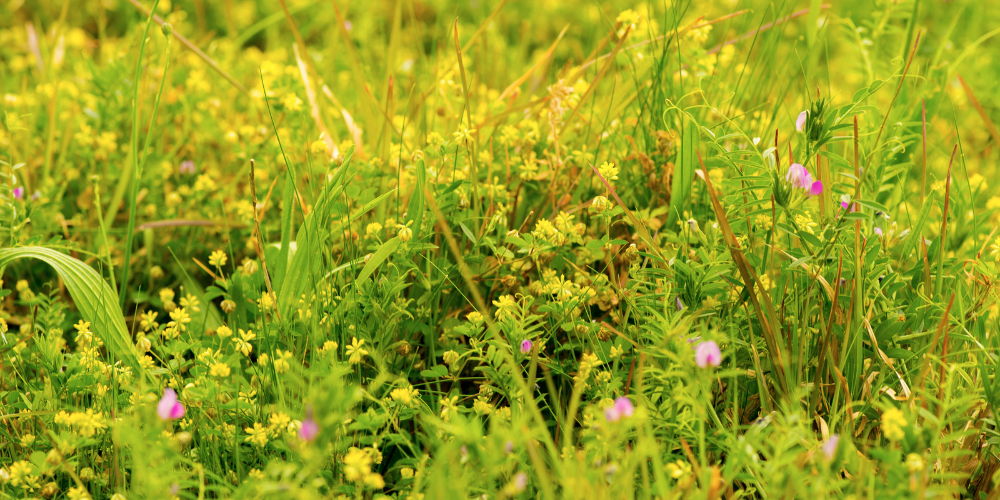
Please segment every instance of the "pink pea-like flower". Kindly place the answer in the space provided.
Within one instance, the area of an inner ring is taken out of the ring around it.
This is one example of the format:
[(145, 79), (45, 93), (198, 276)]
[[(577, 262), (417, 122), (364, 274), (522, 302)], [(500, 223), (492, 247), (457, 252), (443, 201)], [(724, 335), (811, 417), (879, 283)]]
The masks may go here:
[(605, 416), (607, 421), (611, 422), (615, 422), (623, 418), (631, 417), (634, 413), (634, 407), (631, 401), (628, 397), (623, 396), (615, 399), (614, 404), (605, 409)]
[(187, 161), (182, 162), (180, 166), (180, 173), (194, 174), (196, 170), (194, 162), (190, 160), (185, 160)]
[(881, 228), (876, 227), (874, 230), (874, 233), (881, 238), (882, 236), (883, 238), (883, 232)]
[(311, 409), (308, 408), (306, 418), (302, 422), (299, 432), (299, 437), (304, 441), (309, 442), (313, 440), (318, 436), (320, 428), (318, 424), (313, 417)]
[(804, 132), (806, 123), (808, 116), (808, 111), (804, 109), (798, 116), (796, 120), (796, 130), (799, 132)]
[(523, 339), (520, 345), (520, 350), (522, 354), (526, 354), (532, 350), (533, 344), (530, 340), (526, 339)]
[(701, 368), (705, 368), (710, 366), (715, 367), (720, 366), (722, 357), (720, 349), (716, 342), (712, 341), (707, 341), (699, 344), (696, 349), (695, 356), (696, 364)]
[(515, 475), (513, 482), (513, 487), (516, 492), (523, 492), (526, 488), (528, 479), (526, 472), (520, 472)]
[(185, 407), (178, 400), (177, 394), (174, 389), (168, 387), (164, 391), (163, 396), (157, 406), (157, 412), (160, 418), (165, 421), (174, 420), (178, 419), (184, 416), (185, 412)]
[(823, 190), (823, 186), (822, 181), (816, 181), (813, 182), (810, 188), (810, 196), (816, 196), (822, 194)]
[(835, 454), (839, 440), (839, 435), (833, 434), (823, 443), (821, 448), (823, 453), (826, 457), (829, 460), (833, 458)]
[(12, 193), (15, 198), (19, 200), (23, 199), (24, 192), (24, 188), (22, 187), (16, 187), (18, 188), (14, 188)]
[(813, 180), (812, 176), (804, 166), (795, 162), (790, 167), (786, 175), (786, 179), (796, 188), (808, 190), (812, 188)]

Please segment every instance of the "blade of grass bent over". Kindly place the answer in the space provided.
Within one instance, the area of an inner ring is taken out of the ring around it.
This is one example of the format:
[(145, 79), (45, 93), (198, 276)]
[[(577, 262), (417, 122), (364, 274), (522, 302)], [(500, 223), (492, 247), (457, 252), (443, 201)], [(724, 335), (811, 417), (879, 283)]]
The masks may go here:
[(65, 285), (84, 319), (93, 325), (92, 331), (102, 339), (116, 358), (124, 361), (135, 370), (139, 368), (138, 356), (134, 347), (123, 316), (115, 299), (115, 293), (105, 280), (92, 268), (78, 260), (52, 249), (41, 247), (22, 247), (16, 248), (0, 249), (0, 270), (14, 260), (26, 257), (38, 259), (52, 266)]
[[(779, 383), (779, 388), (782, 392), (783, 396), (787, 397), (789, 393), (784, 367), (782, 353), (774, 334), (773, 325), (777, 323), (775, 314), (770, 299), (741, 250), (738, 242), (728, 222), (725, 212), (717, 195), (701, 156), (696, 153), (702, 169), (694, 172), (706, 182), (714, 211), (732, 257), (740, 273), (746, 287), (767, 344), (774, 371)], [(755, 292), (755, 287), (760, 291), (767, 314), (762, 306)]]

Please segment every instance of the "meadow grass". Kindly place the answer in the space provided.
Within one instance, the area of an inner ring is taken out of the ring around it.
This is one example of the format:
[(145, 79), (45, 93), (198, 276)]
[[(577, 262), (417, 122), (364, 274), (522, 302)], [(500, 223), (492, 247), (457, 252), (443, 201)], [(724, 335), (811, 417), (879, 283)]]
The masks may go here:
[(968, 1), (663, 2), (238, 0), (30, 0), (0, 4), (0, 335), (0, 498), (311, 498), (350, 499), (529, 498), (1000, 498), (1000, 435), (996, 426), (1000, 258), (996, 85), (1000, 9)]

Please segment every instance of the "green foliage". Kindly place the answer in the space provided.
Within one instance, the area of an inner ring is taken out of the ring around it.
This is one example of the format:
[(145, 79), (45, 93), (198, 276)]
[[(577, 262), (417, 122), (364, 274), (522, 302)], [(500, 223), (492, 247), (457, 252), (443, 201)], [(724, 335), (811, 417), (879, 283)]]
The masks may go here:
[(56, 2), (41, 0), (0, 5), (0, 91), (4, 116), (0, 135), (0, 498), (399, 498), (752, 498), (997, 497), (1000, 463), (998, 355), (1000, 351), (1000, 254), (996, 96), (998, 12), (967, 1), (850, 1), (832, 4), (552, 2), (157, 0)]

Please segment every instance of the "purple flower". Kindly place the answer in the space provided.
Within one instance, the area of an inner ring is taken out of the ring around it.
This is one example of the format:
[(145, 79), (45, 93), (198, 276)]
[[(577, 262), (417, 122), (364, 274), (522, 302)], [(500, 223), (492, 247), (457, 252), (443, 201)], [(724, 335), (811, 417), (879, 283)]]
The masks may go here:
[(527, 485), (527, 476), (525, 472), (520, 472), (515, 475), (513, 482), (513, 485), (516, 492), (521, 492), (525, 490)]
[(704, 368), (711, 366), (714, 367), (721, 365), (721, 352), (719, 347), (715, 341), (707, 341), (699, 344), (696, 349), (695, 356), (696, 363), (699, 367)]
[(839, 435), (833, 433), (822, 445), (821, 450), (826, 457), (829, 461), (834, 457), (839, 441)]
[(804, 132), (806, 123), (808, 116), (808, 110), (803, 110), (798, 116), (796, 120), (796, 130), (799, 132)]
[(303, 420), (299, 431), (299, 437), (304, 441), (309, 442), (315, 439), (319, 433), (319, 426), (313, 417), (312, 410), (310, 407), (307, 411), (305, 420)]
[(794, 187), (808, 190), (812, 188), (813, 183), (813, 179), (811, 175), (803, 165), (795, 163), (790, 166), (788, 173), (786, 174), (786, 178), (792, 185)]
[(24, 192), (24, 188), (22, 187), (18, 187), (13, 189), (13, 195), (15, 198), (19, 200), (23, 199)]
[(679, 297), (675, 297), (675, 306), (678, 312), (682, 311), (686, 308), (685, 307), (683, 303)]
[(605, 409), (605, 416), (607, 421), (611, 422), (615, 422), (623, 418), (631, 417), (634, 412), (634, 407), (631, 401), (628, 397), (623, 396), (616, 399), (612, 405)]
[(194, 162), (190, 160), (185, 160), (187, 161), (182, 162), (180, 168), (180, 173), (194, 174), (196, 169)]
[(185, 412), (185, 408), (178, 400), (177, 394), (173, 389), (168, 387), (164, 391), (163, 397), (159, 402), (157, 406), (157, 412), (160, 418), (165, 421), (174, 420), (178, 419), (184, 416)]
[(881, 228), (877, 227), (874, 229), (874, 233), (881, 238), (882, 236), (883, 238), (883, 232)]
[(821, 181), (818, 180), (813, 182), (810, 188), (810, 196), (816, 196), (822, 194), (823, 190), (823, 185)]
[(520, 350), (522, 354), (526, 354), (532, 350), (533, 345), (531, 341), (527, 339), (523, 339), (520, 345)]

